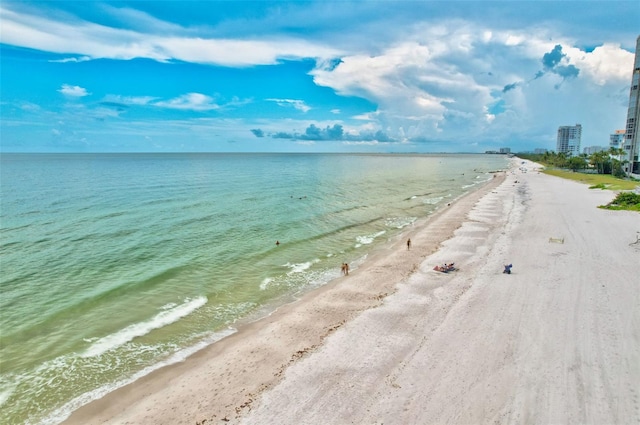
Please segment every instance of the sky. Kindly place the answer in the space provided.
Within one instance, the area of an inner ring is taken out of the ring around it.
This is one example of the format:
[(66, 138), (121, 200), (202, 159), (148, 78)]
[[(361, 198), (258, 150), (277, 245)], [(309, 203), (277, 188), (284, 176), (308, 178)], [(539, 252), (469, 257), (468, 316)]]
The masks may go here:
[(633, 1), (337, 1), (19, 1), (3, 0), (0, 4), (0, 152), (481, 152), (509, 147), (514, 153), (542, 149), (555, 150), (558, 126), (582, 124), (582, 146), (608, 146), (609, 135), (625, 127), (636, 40), (640, 32), (640, 3)]

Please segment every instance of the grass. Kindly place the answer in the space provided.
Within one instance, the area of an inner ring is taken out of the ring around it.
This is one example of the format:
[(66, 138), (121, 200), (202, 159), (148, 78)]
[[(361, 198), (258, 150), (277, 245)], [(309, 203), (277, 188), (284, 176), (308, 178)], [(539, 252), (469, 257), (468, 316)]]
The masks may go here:
[[(633, 190), (640, 185), (640, 182), (636, 180), (624, 180), (610, 175), (596, 174), (589, 174), (556, 169), (544, 169), (543, 173), (588, 184), (590, 189), (596, 189), (620, 191), (628, 191)], [(640, 195), (630, 192), (623, 192), (618, 194), (613, 201), (606, 205), (599, 206), (599, 208), (614, 210), (627, 210), (640, 212)]]
[(595, 189), (622, 190), (632, 190), (639, 186), (640, 186), (640, 182), (633, 180), (623, 180), (610, 175), (596, 174), (589, 174), (556, 169), (544, 169), (543, 172), (547, 174), (584, 183), (590, 185), (590, 188)]
[(598, 207), (600, 208), (614, 210), (627, 210), (636, 211), (640, 212), (640, 195), (633, 192), (622, 192), (617, 195), (615, 199), (608, 204)]

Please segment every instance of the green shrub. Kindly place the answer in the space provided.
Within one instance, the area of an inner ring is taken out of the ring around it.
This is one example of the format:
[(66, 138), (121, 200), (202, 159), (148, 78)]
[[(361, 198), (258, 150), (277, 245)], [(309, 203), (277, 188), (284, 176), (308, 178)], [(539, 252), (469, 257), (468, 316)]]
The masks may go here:
[(618, 194), (612, 202), (619, 205), (627, 205), (632, 206), (630, 205), (640, 204), (640, 195), (632, 192), (623, 192)]
[(615, 210), (627, 210), (640, 211), (640, 194), (632, 192), (621, 192), (608, 204), (601, 207), (603, 208)]

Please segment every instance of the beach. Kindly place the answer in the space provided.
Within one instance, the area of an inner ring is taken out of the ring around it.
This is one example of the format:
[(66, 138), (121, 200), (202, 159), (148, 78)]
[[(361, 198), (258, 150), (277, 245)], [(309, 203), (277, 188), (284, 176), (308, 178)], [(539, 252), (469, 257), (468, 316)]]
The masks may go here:
[[(237, 332), (178, 363), (158, 370), (75, 411), (64, 424), (170, 424), (225, 423), (261, 424), (566, 423), (637, 423), (640, 419), (640, 297), (638, 271), (640, 251), (630, 245), (640, 227), (640, 217), (634, 212), (597, 209), (614, 198), (614, 192), (588, 189), (585, 185), (541, 174), (535, 164), (514, 159), (512, 168), (418, 223), (377, 251), (351, 273), (305, 295), (264, 318), (239, 326)], [(446, 274), (434, 271), (433, 266), (453, 262), (459, 270)], [(506, 263), (513, 264), (512, 274), (501, 273)], [(407, 249), (406, 238), (411, 238), (411, 250)]]

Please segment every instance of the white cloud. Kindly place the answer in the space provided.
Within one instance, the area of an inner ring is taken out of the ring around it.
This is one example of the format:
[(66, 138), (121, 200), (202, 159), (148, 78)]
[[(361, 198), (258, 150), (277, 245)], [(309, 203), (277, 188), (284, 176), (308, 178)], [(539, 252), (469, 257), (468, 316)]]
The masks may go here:
[(342, 143), (343, 145), (362, 146), (369, 146), (388, 145), (392, 143), (384, 142), (380, 142), (376, 140), (373, 140), (369, 141), (343, 141)]
[(212, 98), (206, 95), (198, 93), (189, 93), (167, 101), (160, 101), (153, 104), (155, 106), (173, 109), (187, 110), (200, 111), (204, 111), (218, 109), (221, 107), (214, 102)]
[[(180, 60), (190, 62), (216, 64), (227, 66), (245, 66), (275, 64), (282, 59), (317, 58), (331, 58), (340, 55), (340, 50), (304, 40), (285, 37), (267, 37), (243, 39), (194, 37), (188, 35), (186, 30), (171, 24), (162, 25), (161, 21), (153, 20), (156, 26), (173, 28), (176, 33), (182, 32), (186, 35), (166, 35), (159, 33), (139, 32), (135, 30), (114, 28), (84, 21), (75, 20), (71, 22), (56, 21), (47, 17), (17, 13), (2, 6), (0, 13), (2, 20), (2, 43), (56, 53), (83, 55), (82, 59), (91, 58), (129, 59), (138, 58), (146, 58), (159, 61)], [(124, 11), (133, 16), (130, 9)]]
[(22, 102), (18, 107), (24, 111), (35, 112), (42, 110), (40, 106), (31, 102)]
[(89, 95), (89, 94), (86, 90), (86, 89), (79, 86), (72, 86), (67, 84), (63, 84), (61, 88), (57, 91), (67, 96), (74, 97), (83, 97)]
[(158, 98), (157, 97), (149, 96), (130, 96), (110, 95), (106, 95), (102, 102), (107, 102), (126, 105), (134, 105), (141, 106), (148, 105)]
[(360, 114), (352, 117), (352, 119), (366, 121), (372, 121), (377, 119), (378, 113), (379, 112), (368, 112), (370, 113)]
[(71, 63), (69, 62), (77, 63), (89, 61), (91, 60), (91, 58), (87, 56), (83, 56), (81, 57), (73, 57), (56, 60), (51, 60), (48, 62), (57, 63)]
[(305, 104), (305, 102), (301, 100), (289, 99), (280, 99), (270, 98), (265, 100), (269, 101), (274, 102), (280, 106), (285, 107), (292, 107), (305, 113), (312, 109), (312, 108)]
[[(358, 54), (344, 56), (337, 66), (319, 65), (312, 73), (316, 84), (332, 88), (342, 95), (363, 97), (379, 106), (375, 114), (360, 115), (355, 119), (375, 119), (381, 128), (391, 127), (391, 134), (402, 134), (406, 137), (442, 137), (452, 140), (475, 138), (486, 140), (526, 137), (528, 131), (553, 134), (557, 126), (593, 116), (593, 127), (599, 128), (600, 134), (593, 137), (602, 137), (602, 122), (610, 116), (600, 118), (586, 110), (599, 103), (601, 107), (615, 110), (619, 107), (609, 95), (629, 82), (634, 55), (617, 45), (606, 44), (587, 53), (545, 30), (520, 29), (507, 31), (484, 28), (480, 25), (458, 22), (428, 28), (420, 26), (404, 40), (382, 49), (376, 55)], [(575, 66), (579, 71), (577, 77), (569, 81), (559, 73), (549, 73), (541, 79), (535, 79), (536, 74), (545, 70), (542, 61), (544, 55), (554, 50), (556, 45), (561, 45), (564, 56), (558, 65)], [(549, 107), (549, 103), (566, 106), (559, 111)], [(537, 129), (543, 123), (553, 123), (551, 128)], [(575, 106), (572, 110), (566, 107), (567, 102)], [(602, 87), (593, 90), (594, 83)], [(609, 96), (604, 103), (600, 98)], [(498, 104), (500, 109), (491, 109)]]
[[(608, 28), (600, 23), (586, 25), (571, 15), (551, 23), (545, 13), (506, 20), (505, 16), (520, 15), (508, 7), (507, 13), (488, 13), (472, 21), (441, 19), (437, 5), (374, 3), (345, 4), (337, 17), (334, 5), (322, 3), (279, 9), (270, 8), (263, 14), (212, 20), (208, 26), (197, 23), (190, 27), (163, 21), (141, 11), (99, 4), (110, 26), (89, 22), (66, 14), (55, 5), (23, 7), (17, 2), (0, 4), (2, 43), (60, 54), (54, 62), (71, 63), (101, 58), (120, 59), (145, 58), (162, 62), (179, 61), (237, 67), (277, 64), (285, 60), (316, 59), (317, 67), (310, 73), (317, 85), (331, 88), (339, 95), (364, 99), (377, 110), (343, 118), (345, 135), (350, 134), (353, 123), (370, 132), (382, 131), (397, 140), (434, 139), (447, 141), (476, 140), (553, 140), (557, 126), (582, 122), (591, 144), (605, 144), (608, 131), (624, 126), (625, 101), (634, 55), (619, 46), (630, 29)], [(101, 114), (111, 118), (133, 105), (196, 111), (209, 111), (250, 102), (237, 99), (224, 103), (219, 97), (192, 92), (169, 100), (151, 96), (105, 96)], [(312, 108), (289, 91), (279, 92), (270, 86), (270, 101), (294, 111), (307, 112)], [(299, 132), (313, 124), (323, 128), (329, 124), (311, 120), (297, 130), (285, 121), (271, 121), (270, 132)], [(313, 100), (316, 116), (328, 111), (336, 115), (349, 109), (341, 103), (321, 104), (326, 98)], [(71, 97), (89, 96), (85, 88), (64, 84), (59, 92)], [(555, 64), (574, 73), (545, 67), (543, 56), (554, 51)], [(291, 32), (291, 24), (306, 31)], [(70, 102), (67, 108), (79, 106), (81, 102)], [(100, 89), (92, 83), (91, 87), (96, 93)]]
[(627, 82), (631, 80), (632, 66), (635, 54), (621, 49), (620, 45), (609, 44), (605, 44), (596, 48), (591, 52), (587, 53), (576, 48), (567, 49), (567, 54), (570, 63), (576, 66), (586, 75), (599, 85), (603, 85), (610, 81), (622, 81)]

